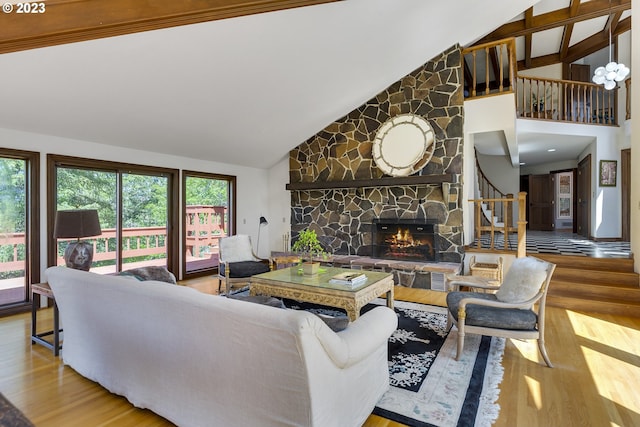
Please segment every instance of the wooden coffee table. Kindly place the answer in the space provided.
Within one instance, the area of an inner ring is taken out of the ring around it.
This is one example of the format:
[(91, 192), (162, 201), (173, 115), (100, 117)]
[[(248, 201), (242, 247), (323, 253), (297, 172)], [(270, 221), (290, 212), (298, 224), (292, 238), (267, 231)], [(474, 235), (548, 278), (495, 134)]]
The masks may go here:
[(393, 309), (394, 293), (394, 284), (392, 274), (384, 272), (370, 271), (360, 271), (367, 276), (367, 282), (354, 287), (329, 283), (330, 279), (337, 274), (345, 272), (354, 272), (355, 270), (331, 267), (321, 267), (321, 271), (317, 274), (312, 276), (303, 275), (298, 266), (294, 266), (257, 275), (250, 277), (250, 295), (263, 295), (284, 298), (330, 306), (344, 309), (351, 321), (357, 320), (362, 307), (376, 298), (386, 293), (387, 306)]

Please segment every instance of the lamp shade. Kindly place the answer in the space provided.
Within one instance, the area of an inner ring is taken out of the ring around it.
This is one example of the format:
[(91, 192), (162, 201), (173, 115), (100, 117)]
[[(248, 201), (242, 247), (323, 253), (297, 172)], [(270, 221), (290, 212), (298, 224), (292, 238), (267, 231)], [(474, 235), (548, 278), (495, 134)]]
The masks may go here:
[(97, 236), (102, 233), (97, 210), (93, 209), (87, 210), (69, 210), (57, 211), (54, 232), (54, 238), (80, 238), (84, 237)]
[(259, 220), (259, 224), (261, 225), (266, 224), (264, 225), (268, 224), (268, 223), (267, 219), (263, 216), (261, 216)]

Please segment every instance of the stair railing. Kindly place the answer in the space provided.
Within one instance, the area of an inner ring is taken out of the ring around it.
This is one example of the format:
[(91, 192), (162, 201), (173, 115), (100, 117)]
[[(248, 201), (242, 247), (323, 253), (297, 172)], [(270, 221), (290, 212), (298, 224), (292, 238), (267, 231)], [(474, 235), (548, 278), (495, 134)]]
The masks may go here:
[[(507, 194), (502, 192), (487, 178), (478, 161), (477, 152), (475, 157), (476, 161), (476, 173), (478, 185), (478, 197), (484, 199), (499, 199), (508, 198)], [(493, 207), (498, 210), (491, 209), (492, 215), (498, 217), (498, 219), (502, 219), (502, 222), (506, 222), (506, 214), (504, 211), (502, 203)], [(487, 222), (493, 222), (493, 218), (487, 218)]]
[[(490, 235), (489, 249), (495, 250), (499, 249), (496, 245), (496, 234), (501, 233), (504, 238), (503, 251), (513, 251), (509, 244), (509, 233), (517, 232), (517, 245), (515, 251), (518, 258), (526, 256), (526, 192), (520, 192), (516, 198), (509, 194), (509, 197), (489, 199), (473, 199), (468, 201), (474, 203), (475, 221), (476, 249), (482, 249), (482, 233), (488, 231)], [(494, 221), (489, 221), (489, 225), (483, 224), (482, 204), (486, 202), (492, 211), (498, 206), (502, 205), (505, 215), (505, 219), (511, 217), (510, 213), (513, 212), (514, 204), (518, 202), (518, 216), (517, 227), (510, 226), (510, 221), (506, 220), (501, 225), (497, 225)]]

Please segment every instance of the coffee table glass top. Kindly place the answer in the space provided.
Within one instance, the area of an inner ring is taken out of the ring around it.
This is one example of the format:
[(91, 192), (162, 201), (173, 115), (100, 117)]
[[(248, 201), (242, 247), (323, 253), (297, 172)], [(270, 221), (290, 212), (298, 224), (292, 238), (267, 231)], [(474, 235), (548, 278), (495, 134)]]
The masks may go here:
[[(318, 274), (312, 275), (303, 275), (301, 267), (297, 266), (272, 271), (252, 276), (254, 278), (285, 283), (292, 283), (298, 285), (303, 285), (322, 288), (345, 291), (357, 291), (379, 281), (389, 277), (392, 274), (384, 272), (359, 270), (331, 267), (320, 267)], [(356, 286), (345, 285), (329, 283), (329, 280), (336, 275), (344, 272), (356, 272), (365, 274), (367, 278), (365, 282)]]

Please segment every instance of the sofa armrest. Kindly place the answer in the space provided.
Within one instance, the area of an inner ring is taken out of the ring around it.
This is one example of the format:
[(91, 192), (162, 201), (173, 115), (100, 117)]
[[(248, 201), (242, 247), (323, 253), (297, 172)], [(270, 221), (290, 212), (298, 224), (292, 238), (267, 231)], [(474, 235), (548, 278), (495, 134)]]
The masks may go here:
[(398, 321), (396, 313), (391, 309), (381, 306), (369, 311), (350, 324), (345, 330), (336, 333), (324, 325), (318, 330), (318, 337), (327, 354), (339, 368), (346, 368), (365, 358), (381, 345), (385, 345), (388, 339), (397, 327)]

